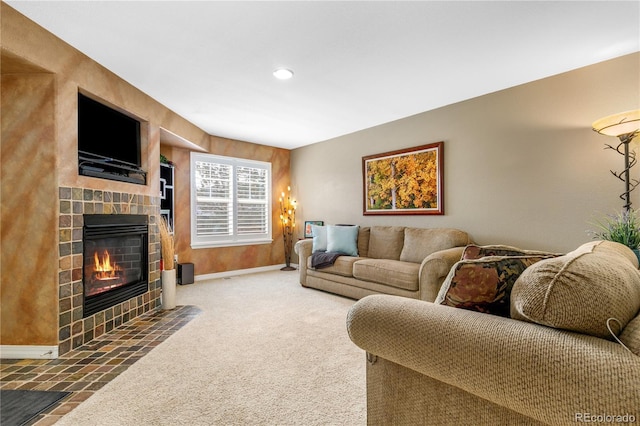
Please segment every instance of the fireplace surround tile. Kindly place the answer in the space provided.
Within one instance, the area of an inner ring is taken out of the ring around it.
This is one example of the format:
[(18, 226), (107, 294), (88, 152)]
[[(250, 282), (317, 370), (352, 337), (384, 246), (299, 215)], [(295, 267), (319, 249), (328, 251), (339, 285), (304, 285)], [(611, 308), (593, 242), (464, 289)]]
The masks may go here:
[[(156, 218), (159, 214), (160, 198), (128, 193), (70, 187), (59, 187), (59, 194), (59, 311), (59, 354), (63, 354), (84, 344), (143, 314), (160, 307), (160, 245), (159, 232)], [(149, 216), (148, 254), (149, 258), (148, 283), (149, 287), (147, 292), (83, 319), (83, 288), (82, 279), (83, 257), (83, 239), (84, 214), (140, 214)]]

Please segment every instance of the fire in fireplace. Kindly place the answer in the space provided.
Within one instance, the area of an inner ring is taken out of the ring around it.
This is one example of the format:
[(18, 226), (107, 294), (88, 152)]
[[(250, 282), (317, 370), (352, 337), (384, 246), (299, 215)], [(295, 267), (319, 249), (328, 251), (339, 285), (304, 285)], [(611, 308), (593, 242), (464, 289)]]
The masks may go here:
[(83, 270), (84, 304), (83, 316), (85, 317), (145, 293), (148, 288), (148, 219), (146, 215), (84, 215), (83, 250), (84, 266)]
[(111, 261), (111, 256), (108, 249), (105, 249), (100, 257), (97, 249), (94, 253), (94, 266), (88, 265), (91, 270), (90, 276), (86, 288), (86, 296), (92, 296), (126, 284), (127, 280), (126, 272), (116, 263)]

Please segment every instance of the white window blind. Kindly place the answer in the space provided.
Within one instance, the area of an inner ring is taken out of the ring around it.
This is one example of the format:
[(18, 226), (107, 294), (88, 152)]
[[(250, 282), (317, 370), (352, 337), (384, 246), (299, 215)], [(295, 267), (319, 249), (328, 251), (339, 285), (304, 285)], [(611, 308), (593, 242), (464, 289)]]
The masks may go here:
[(237, 229), (239, 234), (266, 234), (268, 210), (267, 205), (267, 192), (268, 184), (267, 180), (268, 174), (266, 169), (253, 167), (241, 166), (236, 168), (237, 200), (237, 212), (238, 224)]
[(192, 219), (192, 248), (231, 245), (266, 243), (271, 242), (271, 216), (270, 212), (271, 164), (269, 163), (197, 153), (191, 153)]

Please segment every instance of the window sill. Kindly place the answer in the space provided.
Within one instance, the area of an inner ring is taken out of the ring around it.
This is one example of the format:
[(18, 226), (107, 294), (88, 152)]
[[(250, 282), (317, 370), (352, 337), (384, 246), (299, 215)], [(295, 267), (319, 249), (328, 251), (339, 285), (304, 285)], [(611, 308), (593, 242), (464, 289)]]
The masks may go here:
[(274, 241), (270, 238), (268, 239), (242, 240), (230, 241), (209, 242), (191, 243), (191, 248), (194, 249), (219, 248), (226, 247), (242, 246), (255, 245), (270, 244)]

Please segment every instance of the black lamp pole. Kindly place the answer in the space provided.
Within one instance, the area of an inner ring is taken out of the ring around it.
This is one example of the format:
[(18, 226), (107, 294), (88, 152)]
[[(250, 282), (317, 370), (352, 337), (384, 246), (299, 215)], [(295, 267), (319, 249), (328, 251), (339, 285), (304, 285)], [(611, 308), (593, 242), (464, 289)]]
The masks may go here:
[(630, 150), (629, 143), (640, 133), (640, 109), (613, 114), (595, 121), (592, 125), (592, 129), (598, 133), (609, 136), (616, 136), (621, 142), (615, 147), (606, 143), (605, 149), (612, 149), (624, 156), (625, 163), (625, 167), (623, 171), (618, 173), (610, 170), (613, 175), (625, 183), (625, 191), (619, 196), (624, 202), (624, 211), (628, 213), (631, 209), (630, 193), (640, 184), (639, 180), (630, 178), (630, 170), (636, 163), (636, 151)]
[[(624, 202), (624, 209), (627, 213), (631, 208), (630, 194), (640, 183), (639, 179), (630, 179), (630, 170), (637, 162), (635, 151), (630, 151), (629, 146), (632, 139), (637, 136), (638, 132), (633, 132), (617, 136), (620, 138), (620, 144), (616, 147), (607, 144), (605, 149), (612, 149), (624, 156), (625, 166), (624, 170), (621, 172), (609, 171), (616, 177), (625, 182), (625, 191), (619, 196)], [(621, 146), (624, 149), (621, 151)]]

